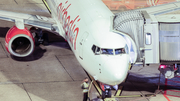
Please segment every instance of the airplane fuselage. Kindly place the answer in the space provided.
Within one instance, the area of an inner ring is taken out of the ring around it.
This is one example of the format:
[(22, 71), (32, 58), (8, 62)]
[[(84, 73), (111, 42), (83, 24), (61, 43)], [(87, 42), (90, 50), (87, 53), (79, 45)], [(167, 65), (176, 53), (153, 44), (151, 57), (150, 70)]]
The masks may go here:
[(112, 25), (111, 22), (111, 18), (109, 17), (113, 16), (113, 13), (105, 6), (101, 0), (47, 0), (48, 5), (51, 9), (52, 16), (57, 23), (59, 29), (64, 29), (58, 33), (66, 39), (75, 55), (77, 59), (84, 69), (97, 80), (103, 83), (111, 85), (115, 85), (120, 83), (123, 82), (126, 77), (128, 72), (129, 62), (129, 56), (128, 52), (129, 52), (125, 39), (121, 36), (115, 33), (110, 30)]

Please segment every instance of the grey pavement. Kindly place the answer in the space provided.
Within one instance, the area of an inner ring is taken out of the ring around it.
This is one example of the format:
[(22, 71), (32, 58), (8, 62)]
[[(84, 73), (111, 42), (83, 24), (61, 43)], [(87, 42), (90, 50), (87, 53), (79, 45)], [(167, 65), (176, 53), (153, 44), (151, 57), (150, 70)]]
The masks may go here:
[(50, 14), (48, 14), (48, 11), (44, 5), (42, 1), (43, 0), (1, 0), (0, 3), (0, 9), (3, 10), (18, 12), (22, 13), (35, 14), (41, 15), (44, 16), (50, 16)]
[[(34, 53), (30, 56), (26, 58), (17, 58), (9, 55), (4, 46), (5, 37), (7, 30), (15, 24), (13, 23), (4, 21), (0, 21), (0, 101), (82, 101), (82, 89), (80, 88), (83, 78), (87, 76), (83, 70), (81, 66), (77, 61), (73, 53), (70, 49), (67, 43), (60, 37), (55, 36), (50, 33), (50, 45), (46, 46), (41, 45), (35, 48)], [(123, 98), (118, 98), (119, 101), (168, 101), (167, 99), (168, 97), (171, 101), (175, 101), (179, 100), (179, 97), (172, 97), (168, 95), (166, 99), (163, 94), (165, 85), (165, 80), (161, 74), (160, 83), (160, 91), (158, 90), (159, 76), (158, 65), (152, 65), (144, 67), (140, 66), (135, 66), (129, 71), (129, 75), (126, 83), (122, 84), (124, 87), (122, 95), (143, 95), (143, 97)], [(45, 8), (41, 0), (1, 0), (0, 5), (0, 9), (25, 13), (34, 14), (38, 14), (46, 16), (49, 16), (48, 12)], [(90, 98), (94, 101), (98, 101), (97, 97), (98, 94), (93, 86), (90, 94)], [(167, 86), (168, 89), (175, 90), (179, 90), (178, 87), (171, 88)], [(168, 90), (168, 94), (180, 95), (179, 93), (173, 93)], [(144, 96), (147, 94), (154, 94), (157, 96)], [(174, 78), (173, 81), (178, 81), (178, 78)], [(172, 85), (179, 86), (176, 83)]]
[[(7, 51), (4, 51), (4, 44), (0, 49), (1, 54), (2, 54), (0, 58), (0, 93), (1, 97), (0, 98), (1, 101), (78, 101), (83, 98), (82, 97), (82, 90), (80, 89), (80, 85), (83, 79), (86, 75), (82, 68), (77, 61), (69, 48), (66, 42), (61, 42), (60, 46), (58, 43), (54, 42), (53, 41), (53, 45), (45, 46), (40, 45), (40, 47), (36, 48), (34, 53), (29, 57), (23, 59), (21, 58), (15, 58), (8, 55), (6, 55)], [(2, 44), (4, 40), (0, 40)]]

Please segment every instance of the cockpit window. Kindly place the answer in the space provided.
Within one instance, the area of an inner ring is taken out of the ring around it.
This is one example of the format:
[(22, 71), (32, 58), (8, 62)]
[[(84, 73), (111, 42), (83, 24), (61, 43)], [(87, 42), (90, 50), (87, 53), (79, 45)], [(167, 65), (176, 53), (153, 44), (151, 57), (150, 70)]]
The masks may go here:
[(93, 44), (92, 51), (97, 55), (101, 54), (100, 53), (100, 48), (94, 45)]
[(116, 55), (121, 54), (129, 54), (128, 47), (126, 44), (125, 48), (123, 48), (115, 49), (115, 53)]
[(96, 47), (96, 51), (95, 54), (98, 55), (100, 54), (100, 48), (98, 47)]
[(129, 54), (128, 48), (127, 44), (124, 48), (110, 49), (102, 48), (98, 47), (95, 45), (93, 45), (92, 48), (93, 53), (96, 55), (104, 54), (105, 55), (114, 55), (125, 54)]
[(116, 55), (121, 54), (125, 54), (126, 53), (124, 48), (119, 48), (121, 49), (115, 49), (115, 53)]
[(126, 43), (125, 50), (127, 54), (129, 54), (129, 50), (127, 45)]
[(113, 49), (101, 49), (101, 54), (106, 54), (113, 55)]
[(93, 45), (92, 50), (95, 54), (96, 47), (97, 46)]

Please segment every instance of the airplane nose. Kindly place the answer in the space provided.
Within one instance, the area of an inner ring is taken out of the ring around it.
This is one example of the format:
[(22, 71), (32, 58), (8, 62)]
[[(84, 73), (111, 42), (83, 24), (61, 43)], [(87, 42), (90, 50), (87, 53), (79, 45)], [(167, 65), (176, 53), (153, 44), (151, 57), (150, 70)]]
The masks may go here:
[(117, 58), (111, 59), (107, 59), (109, 60), (105, 63), (104, 67), (106, 68), (104, 72), (105, 73), (108, 75), (107, 78), (108, 80), (109, 78), (109, 84), (112, 85), (116, 85), (122, 83), (125, 79), (128, 73), (129, 67), (129, 60), (128, 56), (125, 55)]

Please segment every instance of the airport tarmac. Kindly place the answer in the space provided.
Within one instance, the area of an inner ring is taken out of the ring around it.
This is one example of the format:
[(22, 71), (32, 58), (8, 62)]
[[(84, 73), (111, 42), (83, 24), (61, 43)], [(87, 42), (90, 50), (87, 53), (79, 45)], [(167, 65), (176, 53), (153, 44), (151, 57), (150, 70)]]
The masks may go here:
[[(9, 55), (4, 46), (5, 37), (7, 30), (15, 24), (10, 22), (4, 21), (0, 21), (0, 83), (0, 101), (82, 101), (83, 95), (80, 85), (83, 79), (87, 76), (83, 69), (76, 59), (73, 53), (64, 39), (60, 37), (50, 34), (50, 42), (48, 46), (41, 45), (35, 48), (34, 52), (31, 56), (24, 58), (16, 58)], [(146, 67), (140, 66), (135, 66), (129, 71), (129, 75), (127, 79), (126, 83), (123, 84), (124, 88), (122, 94), (123, 96), (134, 95), (143, 95), (143, 97), (123, 98), (117, 98), (118, 101), (176, 101), (180, 100), (180, 97), (173, 97), (180, 95), (179, 90), (178, 82), (180, 82), (179, 78), (170, 79), (176, 81), (176, 83), (172, 83), (166, 82), (162, 75), (160, 81), (159, 83), (159, 77), (158, 65), (151, 65)], [(49, 16), (44, 8), (40, 8), (44, 5), (39, 1), (31, 0), (35, 3), (30, 2), (27, 0), (1, 0), (4, 2), (0, 2), (0, 9), (2, 8), (5, 10), (12, 10), (7, 6), (16, 7), (25, 7), (24, 13), (28, 9), (28, 13), (32, 14), (32, 13), (36, 11), (35, 14), (39, 14)], [(90, 98), (94, 101), (99, 101), (95, 98), (99, 95), (93, 87), (91, 91)], [(157, 96), (144, 96), (148, 94), (153, 94)], [(165, 86), (170, 84), (174, 85), (173, 87)], [(13, 11), (19, 10), (20, 8), (16, 9), (13, 9)], [(159, 91), (158, 88), (158, 84), (160, 83)], [(32, 10), (28, 8), (33, 8), (36, 10)], [(167, 96), (171, 93), (173, 96)]]

